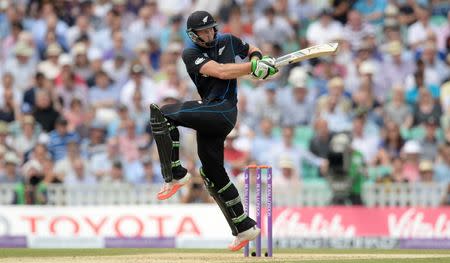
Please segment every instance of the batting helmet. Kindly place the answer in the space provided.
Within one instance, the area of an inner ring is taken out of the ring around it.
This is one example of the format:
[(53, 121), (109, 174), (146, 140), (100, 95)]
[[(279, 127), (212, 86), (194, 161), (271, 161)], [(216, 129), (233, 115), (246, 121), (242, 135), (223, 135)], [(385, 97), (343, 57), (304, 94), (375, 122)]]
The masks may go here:
[[(188, 17), (187, 22), (187, 29), (186, 31), (191, 40), (196, 44), (209, 48), (214, 46), (216, 39), (217, 32), (217, 28), (218, 24), (210, 13), (206, 11), (195, 11)], [(197, 35), (196, 31), (206, 29), (209, 28), (214, 28), (214, 40), (207, 42), (202, 39)]]

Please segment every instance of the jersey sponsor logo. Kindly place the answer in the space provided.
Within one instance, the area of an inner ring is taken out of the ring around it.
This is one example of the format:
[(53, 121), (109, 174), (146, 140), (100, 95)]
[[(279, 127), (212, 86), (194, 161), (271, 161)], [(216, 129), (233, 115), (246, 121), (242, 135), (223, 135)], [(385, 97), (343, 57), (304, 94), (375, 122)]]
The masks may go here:
[(206, 59), (202, 57), (200, 57), (196, 59), (194, 63), (196, 64), (194, 65), (199, 65), (201, 63)]
[(224, 50), (226, 46), (224, 46), (218, 49), (220, 50), (218, 51), (219, 55), (222, 55), (223, 51)]
[(203, 21), (204, 24), (206, 24), (208, 19), (208, 16), (205, 16), (202, 21)]

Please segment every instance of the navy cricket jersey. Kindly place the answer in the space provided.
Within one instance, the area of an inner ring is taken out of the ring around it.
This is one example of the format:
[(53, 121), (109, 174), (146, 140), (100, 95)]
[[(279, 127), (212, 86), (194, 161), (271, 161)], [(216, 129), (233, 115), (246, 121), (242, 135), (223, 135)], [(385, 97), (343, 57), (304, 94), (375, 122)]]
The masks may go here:
[(219, 100), (227, 99), (231, 101), (237, 102), (237, 93), (236, 89), (237, 83), (236, 79), (223, 80), (218, 78), (203, 75), (199, 72), (201, 67), (206, 63), (211, 60), (224, 64), (227, 63), (235, 63), (235, 57), (238, 56), (243, 59), (248, 56), (249, 44), (230, 34), (219, 34), (218, 32), (216, 44), (213, 48), (203, 48), (191, 42), (189, 46), (183, 51), (182, 57), (188, 72), (198, 91), (202, 99), (207, 99), (212, 100), (221, 99)]

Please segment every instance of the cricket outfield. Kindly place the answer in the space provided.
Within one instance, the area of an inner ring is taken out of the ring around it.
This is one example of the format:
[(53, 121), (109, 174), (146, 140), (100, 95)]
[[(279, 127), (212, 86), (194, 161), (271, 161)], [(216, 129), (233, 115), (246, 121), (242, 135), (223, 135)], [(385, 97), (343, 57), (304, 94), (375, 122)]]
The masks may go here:
[(226, 263), (237, 262), (331, 262), (361, 262), (368, 263), (391, 262), (450, 262), (450, 251), (446, 250), (373, 250), (362, 249), (346, 250), (324, 249), (275, 249), (273, 258), (256, 258), (254, 257), (244, 258), (242, 252), (233, 253), (226, 250), (208, 249), (0, 249), (0, 262), (11, 263), (26, 263), (31, 262), (42, 263), (101, 262), (109, 263), (146, 262), (222, 262)]

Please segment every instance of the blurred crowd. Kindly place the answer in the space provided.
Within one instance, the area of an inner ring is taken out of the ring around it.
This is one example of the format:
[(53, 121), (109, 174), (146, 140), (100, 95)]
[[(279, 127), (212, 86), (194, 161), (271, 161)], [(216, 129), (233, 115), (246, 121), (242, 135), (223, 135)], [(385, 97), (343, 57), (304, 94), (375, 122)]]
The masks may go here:
[[(258, 81), (248, 77), (239, 79), (238, 123), (225, 142), (225, 165), (232, 179), (239, 182), (244, 167), (251, 163), (272, 165), (274, 169), (274, 184), (288, 187), (301, 184), (304, 180), (319, 180), (344, 177), (349, 179), (349, 200), (354, 204), (359, 204), (362, 183), (423, 182), (450, 183), (450, 2), (442, 0), (257, 0), (78, 0), (68, 1), (0, 0), (0, 184), (17, 183), (15, 203), (45, 203), (45, 188), (50, 182), (74, 186), (113, 183), (162, 183), (157, 155), (148, 124), (150, 103), (166, 104), (179, 101), (199, 99), (196, 89), (187, 74), (180, 56), (188, 38), (185, 32), (185, 23), (188, 15), (194, 10), (209, 10), (219, 22), (219, 32), (233, 34), (261, 48), (264, 54), (276, 57), (308, 46), (339, 41), (340, 47), (337, 54), (283, 68), (276, 78), (268, 81)], [(199, 176), (194, 131), (181, 129), (181, 158), (183, 163), (195, 176), (181, 199), (185, 202), (210, 202)]]

